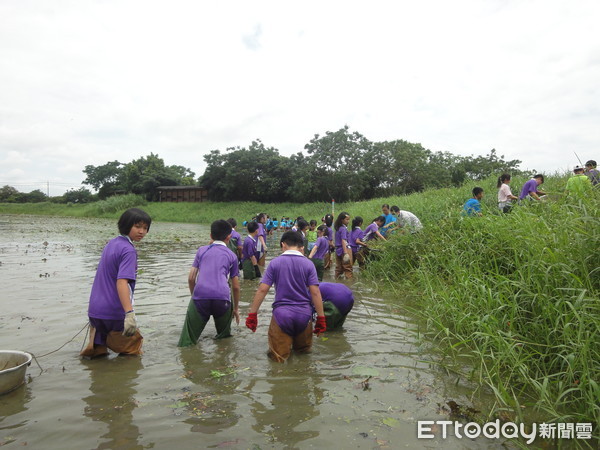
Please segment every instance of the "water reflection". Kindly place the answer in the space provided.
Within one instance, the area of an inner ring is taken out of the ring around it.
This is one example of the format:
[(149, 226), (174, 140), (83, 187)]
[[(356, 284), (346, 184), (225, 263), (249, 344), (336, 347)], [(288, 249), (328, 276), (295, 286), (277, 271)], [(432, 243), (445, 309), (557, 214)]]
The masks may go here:
[(240, 415), (237, 411), (237, 403), (232, 400), (239, 388), (241, 381), (239, 373), (245, 369), (237, 364), (238, 359), (237, 348), (234, 344), (233, 339), (215, 340), (201, 339), (196, 347), (180, 348), (180, 359), (183, 366), (183, 376), (192, 382), (197, 388), (188, 391), (180, 401), (189, 417), (183, 421), (190, 425), (192, 432), (215, 434), (232, 427), (238, 423)]
[[(319, 426), (312, 427), (306, 424), (312, 419), (319, 416), (319, 407), (324, 397), (324, 390), (319, 386), (322, 381), (308, 355), (294, 355), (293, 359), (282, 365), (270, 361), (271, 366), (264, 379), (253, 380), (249, 385), (250, 395), (257, 399), (249, 404), (256, 423), (252, 427), (255, 431), (265, 436), (273, 443), (283, 444), (288, 448), (297, 448), (301, 442), (317, 437), (319, 433)], [(266, 400), (270, 395), (270, 401)]]
[(14, 424), (9, 423), (3, 424), (4, 420), (10, 417), (29, 409), (27, 405), (32, 399), (31, 389), (27, 385), (23, 385), (11, 392), (0, 396), (0, 430), (4, 430), (13, 429), (21, 427), (27, 423), (27, 420)]
[(98, 449), (140, 449), (144, 447), (137, 442), (140, 437), (140, 430), (133, 422), (133, 412), (137, 406), (137, 402), (135, 398), (139, 372), (144, 368), (140, 357), (117, 357), (109, 359), (89, 361), (85, 360), (80, 361), (89, 369), (91, 382), (89, 389), (93, 394), (82, 399), (88, 404), (84, 409), (84, 415), (95, 421), (102, 421), (108, 425), (108, 431), (99, 437), (99, 440), (105, 440), (98, 445)]

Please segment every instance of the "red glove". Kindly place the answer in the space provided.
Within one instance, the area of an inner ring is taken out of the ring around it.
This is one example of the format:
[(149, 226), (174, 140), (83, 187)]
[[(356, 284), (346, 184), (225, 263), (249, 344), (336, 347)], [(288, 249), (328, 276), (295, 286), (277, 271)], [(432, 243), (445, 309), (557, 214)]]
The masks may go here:
[(248, 317), (246, 319), (246, 327), (252, 330), (252, 332), (255, 332), (257, 328), (258, 322), (257, 317), (257, 313), (249, 313)]
[(327, 328), (325, 316), (317, 316), (316, 321), (313, 332), (314, 333), (318, 336), (326, 331)]

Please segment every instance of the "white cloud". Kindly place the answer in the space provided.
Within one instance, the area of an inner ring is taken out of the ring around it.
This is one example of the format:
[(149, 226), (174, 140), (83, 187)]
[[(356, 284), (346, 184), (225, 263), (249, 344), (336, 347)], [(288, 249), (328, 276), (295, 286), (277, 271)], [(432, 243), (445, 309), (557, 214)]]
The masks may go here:
[(373, 141), (399, 139), (419, 142), (432, 150), (478, 155), (495, 148), (508, 158), (524, 160), (523, 166), (551, 172), (574, 165), (575, 151), (584, 159), (599, 158), (600, 48), (595, 29), (600, 17), (600, 3), (593, 1), (457, 1), (305, 2), (300, 4), (234, 1), (225, 3), (133, 1), (6, 0), (0, 4), (0, 141), (1, 178), (8, 178), (9, 171), (22, 182), (54, 177), (67, 183), (81, 183), (85, 164), (99, 165), (115, 159), (125, 162), (155, 152), (169, 164), (185, 165), (200, 175), (204, 168), (203, 157), (209, 150), (248, 145), (256, 138), (288, 155), (300, 151), (314, 135), (336, 130), (347, 124)]

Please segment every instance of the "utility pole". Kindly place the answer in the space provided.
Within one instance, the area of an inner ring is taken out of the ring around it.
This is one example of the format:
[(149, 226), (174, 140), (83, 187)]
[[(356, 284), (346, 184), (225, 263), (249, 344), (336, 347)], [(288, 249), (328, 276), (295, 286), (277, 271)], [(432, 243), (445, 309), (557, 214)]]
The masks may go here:
[(49, 192), (49, 181), (47, 181), (47, 195), (48, 199), (50, 197)]

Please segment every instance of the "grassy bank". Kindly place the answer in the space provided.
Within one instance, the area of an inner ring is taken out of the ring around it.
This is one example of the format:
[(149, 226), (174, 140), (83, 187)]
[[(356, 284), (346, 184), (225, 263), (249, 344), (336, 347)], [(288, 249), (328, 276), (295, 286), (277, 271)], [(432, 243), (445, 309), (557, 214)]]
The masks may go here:
[(600, 219), (599, 195), (586, 201), (576, 201), (560, 196), (547, 203), (515, 208), (511, 214), (462, 219), (459, 215), (449, 213), (438, 221), (432, 222), (418, 235), (398, 236), (387, 244), (381, 258), (370, 266), (368, 276), (386, 280), (396, 289), (419, 293), (412, 307), (428, 321), (428, 330), (435, 332), (446, 349), (471, 358), (477, 369), (473, 376), (495, 393), (499, 401), (499, 410), (507, 410), (521, 418), (530, 417), (533, 409), (547, 420), (562, 422), (594, 422), (597, 436), (600, 419)]
[[(395, 204), (418, 215), (426, 228), (419, 234), (397, 236), (382, 247), (381, 258), (373, 262), (364, 276), (384, 280), (382, 288), (402, 291), (402, 298), (416, 298), (413, 308), (428, 321), (428, 328), (448, 351), (468, 356), (477, 368), (471, 375), (496, 394), (500, 410), (510, 411), (515, 416), (531, 417), (534, 410), (546, 420), (565, 422), (594, 422), (596, 436), (600, 419), (600, 235), (600, 200), (597, 196), (584, 202), (570, 200), (563, 195), (566, 176), (549, 176), (543, 187), (553, 194), (547, 203), (515, 208), (511, 214), (501, 216), (495, 207), (496, 187), (493, 178), (477, 183), (485, 189), (484, 217), (462, 219), (459, 212), (475, 183), (458, 188), (432, 190), (410, 196), (385, 198), (350, 204), (335, 204), (336, 213), (346, 210), (353, 216), (361, 215), (367, 223), (380, 213), (382, 203)], [(307, 219), (318, 219), (331, 210), (331, 204), (185, 203), (147, 203), (137, 196), (124, 196), (88, 205), (58, 205), (50, 204), (0, 205), (0, 213), (58, 215), (117, 218), (122, 211), (131, 206), (141, 206), (157, 221), (208, 223), (219, 218), (235, 217), (240, 222), (262, 211), (274, 217), (303, 215)], [(525, 181), (513, 179), (513, 191)]]

